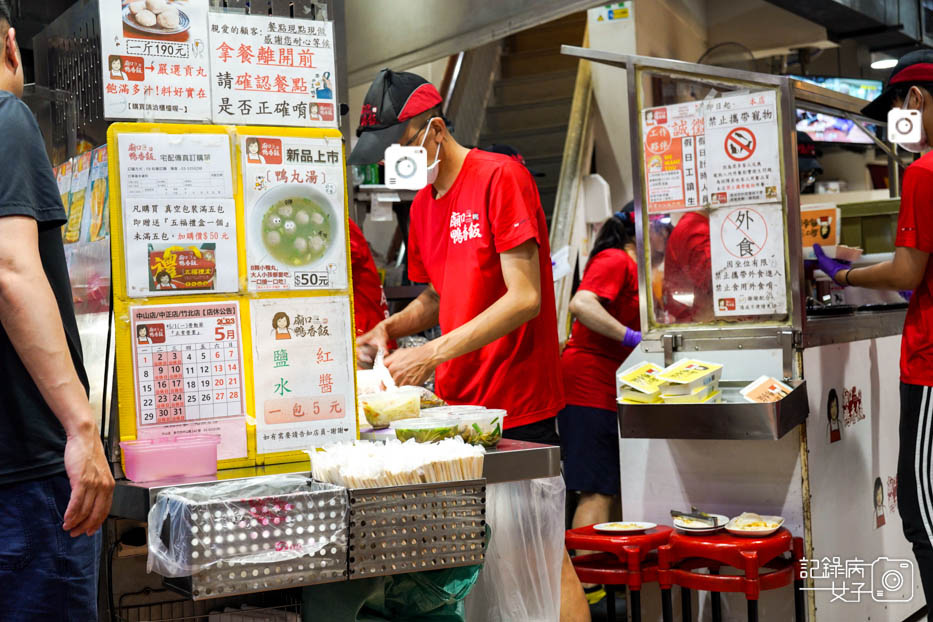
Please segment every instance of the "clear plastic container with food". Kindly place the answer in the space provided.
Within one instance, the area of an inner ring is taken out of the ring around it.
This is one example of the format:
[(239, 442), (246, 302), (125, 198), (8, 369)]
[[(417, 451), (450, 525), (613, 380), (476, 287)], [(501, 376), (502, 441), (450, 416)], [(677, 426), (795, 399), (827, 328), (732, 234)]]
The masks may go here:
[(397, 422), (393, 426), (397, 438), (403, 442), (413, 438), (417, 442), (433, 442), (455, 437), (459, 432), (459, 425), (457, 419), (447, 418), (421, 418), (421, 419)]
[(421, 405), (420, 393), (416, 390), (399, 389), (362, 396), (360, 400), (364, 414), (368, 422), (375, 429), (381, 429), (389, 427), (390, 423), (397, 420), (419, 417)]
[(482, 411), (458, 414), (458, 432), (465, 442), (486, 447), (493, 447), (501, 440), (504, 418), (507, 414), (506, 410), (491, 409)]

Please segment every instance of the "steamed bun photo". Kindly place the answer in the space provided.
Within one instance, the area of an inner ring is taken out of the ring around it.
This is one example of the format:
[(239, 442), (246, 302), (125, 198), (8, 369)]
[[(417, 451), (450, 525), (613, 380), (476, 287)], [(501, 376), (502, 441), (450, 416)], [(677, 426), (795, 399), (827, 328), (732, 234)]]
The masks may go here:
[(139, 27), (150, 28), (156, 27), (168, 31), (175, 31), (181, 26), (181, 16), (179, 11), (173, 4), (172, 0), (133, 0), (128, 5), (129, 12), (127, 24), (133, 25), (128, 21), (132, 19)]

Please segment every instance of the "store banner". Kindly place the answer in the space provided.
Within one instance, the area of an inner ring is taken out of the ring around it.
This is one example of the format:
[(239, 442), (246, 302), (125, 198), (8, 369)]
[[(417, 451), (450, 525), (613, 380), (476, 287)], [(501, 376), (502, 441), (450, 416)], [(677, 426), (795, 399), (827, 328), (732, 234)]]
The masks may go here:
[(708, 199), (706, 164), (706, 150), (702, 101), (645, 109), (642, 114), (642, 135), (644, 139), (644, 155), (648, 213), (667, 213), (698, 208), (706, 204)]
[(208, 0), (99, 0), (100, 16), (102, 77), (104, 117), (108, 119), (153, 119), (194, 121), (210, 119), (211, 113), (207, 18), (209, 5)]
[(352, 313), (349, 295), (323, 297), (263, 299), (250, 301), (252, 334), (257, 449), (260, 454), (304, 449), (355, 439), (357, 431), (352, 327), (351, 322)]
[(709, 100), (705, 105), (705, 123), (710, 203), (712, 207), (720, 207), (782, 201), (780, 145), (775, 91), (768, 90), (736, 95), (729, 95)]
[(245, 15), (211, 12), (209, 16), (212, 84), (212, 119), (217, 124), (246, 124), (336, 128), (338, 124), (332, 23), (261, 15)]
[(719, 317), (773, 315), (781, 315), (787, 312), (783, 214), (782, 204), (765, 204), (712, 210), (710, 218), (710, 244), (715, 316)]
[(244, 387), (238, 303), (234, 300), (212, 303), (130, 307), (137, 419), (137, 439), (167, 438), (179, 434), (216, 434), (222, 437), (217, 456), (221, 460), (247, 457)]
[(249, 291), (345, 289), (349, 283), (346, 249), (344, 170), (341, 138), (309, 138), (282, 134), (253, 135), (242, 133), (238, 136), (240, 149), (245, 210), (247, 279)]

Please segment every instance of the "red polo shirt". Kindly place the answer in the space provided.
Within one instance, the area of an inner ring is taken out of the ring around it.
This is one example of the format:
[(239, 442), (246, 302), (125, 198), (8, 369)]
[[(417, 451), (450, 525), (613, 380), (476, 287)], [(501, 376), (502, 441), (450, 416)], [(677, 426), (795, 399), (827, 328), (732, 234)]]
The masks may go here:
[(509, 411), (504, 427), (511, 428), (553, 417), (564, 406), (550, 252), (545, 218), (534, 181), (525, 167), (507, 156), (475, 150), (470, 151), (454, 184), (444, 196), (435, 200), (432, 185), (419, 192), (412, 203), (409, 239), (409, 276), (413, 282), (430, 282), (440, 295), (440, 327), (445, 334), (473, 319), (507, 292), (498, 255), (532, 239), (538, 244), (541, 285), (541, 304), (538, 316), (491, 344), (438, 366), (435, 383), (440, 396), (453, 404), (475, 404)]
[[(910, 302), (903, 331), (901, 354), (901, 379), (903, 383), (933, 387), (933, 262), (928, 262), (923, 280), (915, 290)], [(904, 173), (896, 246), (918, 249), (927, 253), (933, 253), (933, 151), (911, 164)]]
[(387, 318), (389, 314), (387, 302), (381, 282), (371, 251), (365, 238), (359, 227), (353, 220), (349, 220), (349, 230), (354, 301), (355, 328), (357, 336), (361, 335), (371, 330), (381, 321)]
[(684, 214), (669, 236), (665, 252), (663, 291), (663, 299), (665, 308), (672, 316), (675, 323), (688, 323), (693, 321), (705, 311), (712, 315), (712, 285), (709, 218), (703, 212), (689, 212)]
[[(567, 404), (616, 411), (615, 372), (633, 350), (617, 341), (606, 337), (590, 329), (578, 320), (573, 324), (572, 334), (561, 357)], [(640, 330), (637, 264), (626, 251), (619, 249), (608, 249), (599, 253), (589, 261), (578, 289), (594, 292), (605, 303), (607, 311), (624, 326), (634, 330)]]

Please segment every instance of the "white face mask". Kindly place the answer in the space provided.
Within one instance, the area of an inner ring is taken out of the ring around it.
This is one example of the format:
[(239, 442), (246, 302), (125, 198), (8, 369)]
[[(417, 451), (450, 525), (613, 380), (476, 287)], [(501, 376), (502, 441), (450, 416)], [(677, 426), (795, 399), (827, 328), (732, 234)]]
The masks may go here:
[[(427, 167), (427, 185), (433, 185), (437, 178), (439, 170), (438, 168), (440, 147), (438, 145), (433, 163)], [(426, 126), (425, 133), (420, 146), (423, 147), (432, 124), (437, 117), (432, 117)]]
[(405, 145), (393, 144), (386, 149), (384, 159), (386, 170), (386, 183), (389, 187), (416, 191), (434, 183), (438, 177), (440, 148), (438, 145), (433, 164), (428, 165), (425, 145), (431, 124), (437, 117), (432, 117), (423, 129), (425, 133), (419, 145)]
[(926, 132), (922, 122), (923, 104), (924, 101), (922, 93), (916, 87), (912, 87), (908, 94), (905, 102), (905, 105), (910, 98), (910, 93), (915, 91), (919, 99), (921, 116), (920, 131), (921, 135), (919, 141), (914, 143), (899, 143), (899, 146), (907, 151), (915, 153), (920, 153), (929, 149)]

